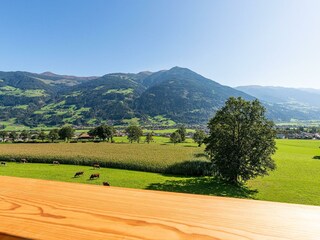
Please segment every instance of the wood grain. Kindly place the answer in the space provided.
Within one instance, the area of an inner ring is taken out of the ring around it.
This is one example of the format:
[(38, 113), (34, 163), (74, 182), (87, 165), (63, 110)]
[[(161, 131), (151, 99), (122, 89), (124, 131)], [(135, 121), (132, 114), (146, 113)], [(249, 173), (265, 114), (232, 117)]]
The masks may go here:
[(0, 239), (96, 239), (159, 239), (163, 240), (178, 239), (199, 239), (240, 240), (257, 239), (261, 240), (270, 239), (320, 239), (320, 207), (238, 199), (163, 192), (88, 185), (9, 177), (0, 177), (0, 234)]

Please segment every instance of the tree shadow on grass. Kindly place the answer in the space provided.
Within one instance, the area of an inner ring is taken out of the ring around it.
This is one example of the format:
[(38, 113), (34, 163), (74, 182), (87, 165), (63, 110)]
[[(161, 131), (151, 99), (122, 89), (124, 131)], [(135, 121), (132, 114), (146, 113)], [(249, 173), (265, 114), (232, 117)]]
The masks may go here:
[(180, 180), (168, 180), (163, 183), (153, 183), (149, 185), (146, 189), (153, 190), (157, 190), (175, 192), (187, 193), (208, 195), (223, 196), (229, 197), (244, 198), (254, 198), (255, 194), (259, 192), (255, 189), (249, 189), (248, 187), (241, 185), (236, 186), (213, 177), (193, 177), (188, 179), (183, 178)]
[(211, 162), (203, 160), (185, 160), (187, 161), (179, 162), (170, 165), (165, 169), (164, 173), (167, 174), (177, 175), (186, 176), (207, 176), (212, 175), (211, 166)]

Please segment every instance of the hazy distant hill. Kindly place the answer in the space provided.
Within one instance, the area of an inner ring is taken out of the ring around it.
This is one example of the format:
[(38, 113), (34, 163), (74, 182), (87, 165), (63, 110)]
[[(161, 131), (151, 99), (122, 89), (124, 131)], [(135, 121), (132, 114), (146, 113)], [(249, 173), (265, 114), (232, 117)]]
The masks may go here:
[(252, 86), (233, 88), (225, 86), (204, 77), (186, 68), (175, 67), (169, 70), (163, 70), (153, 73), (148, 71), (137, 73), (117, 73), (107, 74), (101, 77), (80, 77), (56, 74), (49, 72), (39, 74), (26, 72), (0, 72), (0, 107), (1, 111), (0, 120), (3, 124), (14, 123), (35, 126), (42, 124), (50, 126), (61, 125), (67, 123), (78, 125), (90, 125), (99, 124), (104, 121), (110, 121), (115, 124), (127, 123), (131, 119), (146, 124), (168, 125), (177, 123), (198, 124), (205, 124), (217, 109), (221, 107), (229, 96), (240, 96), (248, 100), (259, 98), (267, 108), (267, 113), (270, 118), (279, 121), (288, 121), (293, 118), (302, 120), (315, 119), (320, 119), (320, 94), (317, 90), (307, 89), (294, 89)]
[(296, 119), (303, 120), (320, 119), (320, 90), (314, 89), (301, 89), (280, 87), (248, 86), (242, 86), (235, 88), (253, 96), (266, 103), (270, 114), (273, 119), (287, 121), (285, 120)]
[(268, 87), (258, 86), (241, 86), (236, 88), (237, 89), (253, 96), (263, 101), (274, 103), (297, 103), (301, 105), (311, 106), (316, 107), (320, 107), (320, 90), (312, 89), (298, 89), (294, 88), (276, 87), (272, 87), (266, 86)]

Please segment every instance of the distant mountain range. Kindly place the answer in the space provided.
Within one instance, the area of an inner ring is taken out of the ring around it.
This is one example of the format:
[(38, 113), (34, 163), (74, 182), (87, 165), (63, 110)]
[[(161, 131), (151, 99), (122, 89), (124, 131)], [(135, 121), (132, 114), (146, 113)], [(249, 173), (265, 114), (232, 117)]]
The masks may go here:
[(21, 124), (33, 127), (38, 126), (59, 126), (67, 123), (77, 125), (91, 126), (107, 121), (113, 124), (123, 124), (134, 120), (146, 125), (171, 125), (180, 123), (191, 124), (206, 124), (209, 118), (213, 116), (214, 112), (221, 107), (229, 96), (242, 97), (247, 100), (260, 99), (266, 107), (268, 116), (277, 121), (288, 121), (292, 119), (308, 120), (313, 119), (320, 119), (320, 90), (308, 89), (295, 89), (271, 87), (247, 86), (233, 88), (225, 86), (204, 77), (186, 68), (175, 67), (171, 69), (156, 72), (124, 73), (113, 73), (102, 76), (81, 77), (62, 75), (46, 72), (39, 74), (27, 72), (0, 72), (0, 107), (1, 111), (0, 120), (1, 125), (12, 124)]
[(294, 88), (276, 87), (271, 87), (265, 86), (267, 87), (257, 86), (242, 86), (235, 88), (253, 96), (263, 101), (271, 103), (276, 103), (295, 104), (312, 107), (320, 107), (320, 90), (314, 89), (298, 89)]
[(280, 87), (264, 86), (241, 86), (236, 88), (236, 89), (244, 92), (256, 98), (265, 103), (266, 106), (269, 111), (268, 112), (271, 118), (278, 121), (289, 121), (290, 119), (305, 120), (320, 120), (320, 90), (316, 89), (301, 89)]

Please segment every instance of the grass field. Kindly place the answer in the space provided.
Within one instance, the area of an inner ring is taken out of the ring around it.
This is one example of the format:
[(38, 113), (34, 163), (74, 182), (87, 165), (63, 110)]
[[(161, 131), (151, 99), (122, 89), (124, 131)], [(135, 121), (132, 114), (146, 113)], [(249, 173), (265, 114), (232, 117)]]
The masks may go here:
[[(186, 177), (172, 176), (163, 174), (113, 169), (92, 170), (91, 167), (66, 165), (54, 166), (50, 164), (25, 164), (9, 163), (7, 167), (0, 167), (0, 175), (6, 175), (47, 179), (63, 181), (99, 184), (105, 180), (109, 181), (112, 185), (117, 186), (191, 193), (225, 196), (249, 198), (273, 201), (316, 205), (320, 205), (320, 159), (316, 159), (320, 154), (320, 141), (308, 140), (277, 140), (278, 150), (274, 157), (278, 168), (268, 176), (252, 180), (242, 187), (234, 187), (210, 177)], [(0, 156), (13, 154), (21, 156), (45, 154), (60, 154), (56, 156), (73, 156), (90, 157), (97, 156), (102, 159), (111, 158), (111, 151), (119, 152), (112, 157), (113, 161), (120, 161), (132, 164), (133, 158), (135, 163), (157, 166), (163, 169), (170, 164), (192, 159), (194, 153), (204, 149), (198, 148), (190, 143), (176, 146), (157, 144), (110, 144), (106, 143), (92, 144), (77, 144), (0, 144)], [(89, 173), (99, 171), (103, 177), (99, 180), (88, 181)], [(73, 173), (79, 170), (87, 171), (88, 175), (78, 179), (72, 179)]]
[(254, 198), (275, 201), (320, 205), (320, 159), (315, 159), (314, 157), (320, 156), (320, 141), (312, 140), (277, 140), (277, 145), (278, 149), (274, 157), (277, 164), (277, 169), (268, 176), (263, 178), (258, 178), (249, 182), (248, 185), (251, 189), (257, 189), (258, 191)]
[[(124, 170), (107, 168), (95, 169), (89, 166), (62, 165), (42, 164), (35, 163), (29, 164), (8, 163), (8, 166), (0, 168), (1, 175), (8, 175), (12, 176), (33, 178), (40, 179), (44, 179), (61, 181), (78, 183), (97, 184), (102, 185), (102, 181), (108, 181), (113, 186), (123, 186), (131, 188), (148, 188), (151, 183), (163, 183), (168, 180), (171, 181), (182, 179), (178, 177), (164, 176), (160, 174), (151, 173), (136, 171)], [(100, 173), (100, 179), (90, 180), (89, 179), (91, 173)], [(84, 176), (73, 178), (76, 171), (84, 171)]]
[[(107, 181), (113, 186), (132, 188), (178, 192), (209, 195), (227, 196), (245, 198), (253, 198), (251, 189), (235, 187), (226, 183), (222, 183), (210, 177), (187, 177), (137, 171), (118, 169), (107, 168), (95, 169), (89, 166), (61, 165), (31, 163), (23, 164), (10, 162), (4, 167), (0, 167), (0, 175), (51, 180), (77, 183), (94, 184), (102, 185), (102, 182)], [(100, 173), (100, 178), (98, 179), (90, 180), (89, 178), (92, 173)], [(84, 171), (84, 176), (74, 178), (74, 174), (78, 171)]]

